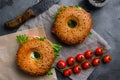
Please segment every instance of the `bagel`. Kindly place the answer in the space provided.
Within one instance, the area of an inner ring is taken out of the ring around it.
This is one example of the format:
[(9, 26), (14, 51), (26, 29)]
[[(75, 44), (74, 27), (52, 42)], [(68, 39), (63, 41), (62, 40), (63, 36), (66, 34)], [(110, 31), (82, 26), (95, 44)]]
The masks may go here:
[(47, 74), (47, 73), (50, 69), (54, 61), (55, 57), (53, 48), (51, 46), (49, 41), (47, 40), (44, 41), (36, 39), (33, 39), (25, 41), (25, 43), (21, 45), (19, 49), (18, 50), (16, 57), (17, 64), (21, 70), (23, 70), (25, 72), (31, 74), (29, 75), (37, 76), (41, 76)]
[[(57, 38), (61, 40), (63, 42), (69, 45), (73, 45), (78, 44), (83, 42), (88, 35), (92, 27), (92, 19), (90, 14), (83, 9), (78, 7), (72, 6), (68, 7), (60, 8), (60, 12), (61, 13), (57, 14), (56, 19), (53, 25), (52, 29), (52, 33), (57, 36)], [(73, 26), (72, 28), (69, 24), (69, 22), (72, 22)]]

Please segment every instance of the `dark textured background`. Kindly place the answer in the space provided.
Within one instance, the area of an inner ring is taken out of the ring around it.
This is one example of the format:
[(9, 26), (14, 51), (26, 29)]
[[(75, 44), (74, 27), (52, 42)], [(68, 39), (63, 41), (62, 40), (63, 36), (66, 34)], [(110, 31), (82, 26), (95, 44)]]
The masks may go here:
[[(59, 4), (72, 5), (77, 5), (77, 4), (81, 6), (89, 12), (91, 13), (93, 20), (93, 29), (103, 37), (109, 44), (112, 48), (109, 53), (112, 55), (113, 59), (111, 63), (109, 64), (103, 64), (95, 69), (93, 73), (89, 76), (88, 80), (120, 80), (120, 48), (119, 50), (120, 46), (120, 0), (109, 0), (109, 3), (102, 8), (95, 8), (90, 5), (87, 0), (61, 0)], [(4, 27), (4, 22), (13, 18), (17, 15), (23, 12), (29, 7), (35, 4), (37, 0), (0, 0), (0, 35), (8, 34), (9, 33), (15, 32), (18, 29), (12, 30), (6, 30)], [(58, 80), (70, 80), (67, 78), (63, 77), (61, 73), (57, 71)]]

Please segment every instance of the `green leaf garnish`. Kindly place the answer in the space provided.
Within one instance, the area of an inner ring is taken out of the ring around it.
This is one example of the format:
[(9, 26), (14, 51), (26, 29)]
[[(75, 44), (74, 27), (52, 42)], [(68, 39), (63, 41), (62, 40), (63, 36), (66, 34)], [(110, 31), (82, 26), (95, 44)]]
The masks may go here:
[(61, 10), (62, 11), (66, 9), (67, 7), (68, 6), (63, 6)]
[(56, 67), (52, 66), (51, 67), (47, 74), (48, 76), (53, 75), (52, 70), (52, 69)]
[(68, 25), (69, 25), (73, 22), (71, 20), (68, 20)]
[(38, 37), (35, 38), (42, 41), (45, 41), (46, 39), (46, 37), (42, 38)]
[(62, 10), (57, 10), (56, 14), (58, 15), (61, 11)]
[(89, 35), (92, 35), (92, 32), (89, 32)]
[(60, 14), (61, 11), (67, 8), (67, 6), (63, 6), (62, 9), (57, 10), (56, 14), (57, 15), (53, 17), (53, 21), (57, 20), (56, 19), (56, 17), (59, 13)]
[[(20, 35), (16, 36), (19, 43), (22, 44), (28, 40), (32, 40), (33, 38), (28, 37), (25, 33), (24, 35)], [(47, 40), (46, 39), (45, 37), (41, 38), (40, 37), (36, 37), (36, 39), (43, 41)]]
[(56, 16), (53, 17), (53, 23), (56, 19)]
[(16, 36), (19, 43), (22, 44), (26, 41), (28, 40), (28, 36), (24, 34), (25, 35), (20, 35)]
[(66, 9), (68, 7), (64, 5), (63, 8)]
[(47, 76), (53, 75), (52, 71), (50, 71), (52, 70), (48, 71), (47, 75), (49, 75)]
[(76, 8), (80, 9), (81, 7), (79, 5), (75, 5)]
[(59, 56), (60, 49), (63, 47), (59, 44), (55, 44), (51, 43), (52, 48), (54, 49), (55, 54), (55, 58), (56, 60), (57, 56)]

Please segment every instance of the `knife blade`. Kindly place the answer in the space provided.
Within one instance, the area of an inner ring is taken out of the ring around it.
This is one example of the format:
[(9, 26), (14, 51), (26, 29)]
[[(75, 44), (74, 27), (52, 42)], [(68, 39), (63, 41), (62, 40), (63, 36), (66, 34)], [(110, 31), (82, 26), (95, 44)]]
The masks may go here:
[(4, 23), (5, 27), (15, 29), (13, 28), (18, 28), (20, 25), (24, 23), (31, 18), (32, 18), (39, 15), (41, 13), (42, 13), (50, 8), (53, 4), (56, 4), (60, 1), (58, 0), (40, 0), (40, 2), (33, 6), (29, 8), (23, 13), (19, 15), (13, 19), (10, 20), (6, 22), (5, 21), (5, 25)]

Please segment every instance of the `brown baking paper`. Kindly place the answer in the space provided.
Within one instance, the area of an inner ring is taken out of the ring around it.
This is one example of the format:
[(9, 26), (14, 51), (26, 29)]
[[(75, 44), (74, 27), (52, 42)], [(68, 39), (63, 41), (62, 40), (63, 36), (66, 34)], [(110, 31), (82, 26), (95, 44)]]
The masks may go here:
[(48, 75), (38, 77), (34, 77), (27, 74), (20, 70), (16, 64), (16, 54), (19, 47), (19, 43), (17, 41), (16, 36), (22, 34), (26, 34), (35, 33), (33, 34), (37, 35), (41, 37), (45, 37), (46, 36), (44, 30), (44, 28), (42, 27), (37, 27), (39, 28), (28, 29), (30, 30), (18, 31), (20, 32), (10, 34), (3, 36), (0, 37), (0, 80), (57, 80), (55, 71), (56, 70), (52, 69), (53, 75), (48, 76)]

